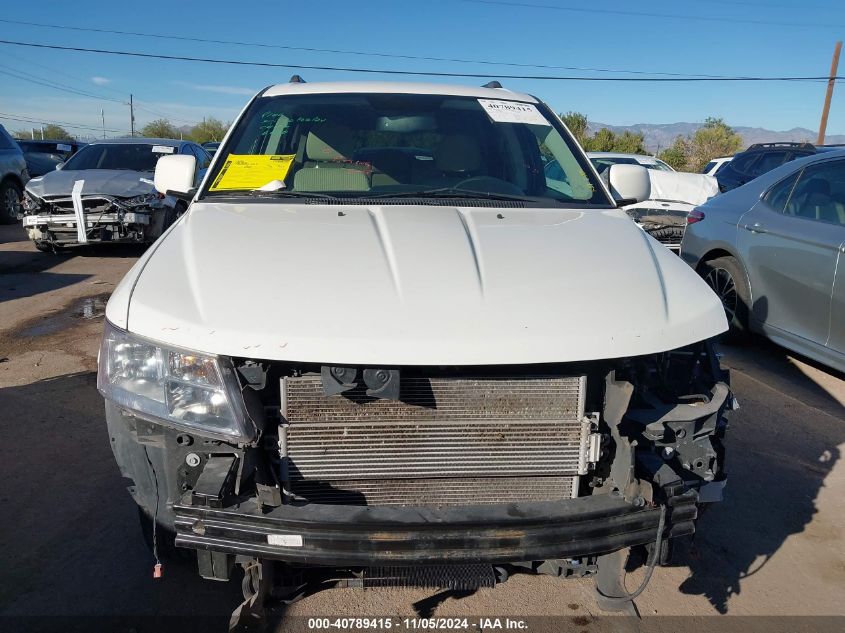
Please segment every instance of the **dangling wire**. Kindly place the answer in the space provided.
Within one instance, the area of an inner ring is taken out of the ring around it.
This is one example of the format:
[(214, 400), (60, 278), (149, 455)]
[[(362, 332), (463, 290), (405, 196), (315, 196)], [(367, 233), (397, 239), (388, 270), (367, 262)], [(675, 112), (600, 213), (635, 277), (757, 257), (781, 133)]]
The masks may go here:
[(163, 574), (163, 568), (158, 555), (157, 544), (157, 518), (159, 507), (159, 485), (156, 472), (147, 450), (147, 446), (144, 446), (144, 453), (153, 475), (156, 501), (152, 524), (152, 542), (153, 554), (155, 561), (153, 573), (153, 578), (161, 578)]
[(648, 584), (659, 559), (661, 552), (667, 505), (662, 505), (661, 510), (654, 550), (647, 564), (647, 568), (645, 576), (642, 581), (641, 585), (632, 593), (621, 596), (617, 599), (624, 601), (632, 601), (640, 595), (644, 591)]

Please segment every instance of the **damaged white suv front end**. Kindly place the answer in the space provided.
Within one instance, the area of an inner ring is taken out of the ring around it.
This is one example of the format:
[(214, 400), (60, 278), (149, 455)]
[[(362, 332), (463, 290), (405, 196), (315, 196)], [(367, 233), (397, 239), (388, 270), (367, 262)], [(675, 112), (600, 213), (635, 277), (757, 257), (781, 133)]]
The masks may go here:
[[(271, 582), (286, 601), (302, 593), (303, 581), (377, 587), (379, 583), (469, 588), (492, 585), (516, 571), (572, 576), (595, 575), (604, 608), (623, 608), (631, 599), (620, 582), (624, 552), (652, 544), (651, 566), (667, 561), (671, 539), (694, 532), (699, 503), (719, 500), (724, 483), (724, 413), (734, 402), (710, 340), (727, 329), (722, 305), (695, 272), (632, 223), (611, 197), (642, 199), (650, 186), (642, 167), (612, 166), (606, 188), (575, 141), (548, 107), (534, 98), (494, 87), (468, 88), (422, 84), (308, 84), (296, 82), (262, 90), (235, 123), (187, 212), (126, 276), (109, 301), (98, 379), (115, 456), (149, 527), (165, 542), (196, 550), (202, 576), (227, 580), (238, 562), (247, 574), (245, 610), (261, 610)], [(195, 174), (189, 157), (162, 158), (154, 177), (159, 192), (186, 192)], [(557, 160), (562, 173), (548, 179), (542, 167)]]

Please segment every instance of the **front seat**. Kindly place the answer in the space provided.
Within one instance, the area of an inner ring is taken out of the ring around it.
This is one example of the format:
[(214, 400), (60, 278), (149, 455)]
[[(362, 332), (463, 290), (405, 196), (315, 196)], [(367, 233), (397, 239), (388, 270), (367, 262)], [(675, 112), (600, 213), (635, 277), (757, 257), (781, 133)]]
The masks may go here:
[(435, 170), (441, 175), (437, 182), (443, 186), (453, 186), (466, 179), (484, 175), (481, 151), (473, 137), (467, 135), (457, 134), (443, 137), (434, 152)]
[(370, 174), (360, 165), (353, 162), (351, 158), (354, 152), (354, 135), (348, 128), (327, 124), (318, 127), (308, 132), (305, 144), (304, 166), (295, 173), (293, 186), (294, 190), (306, 192), (339, 191), (368, 191), (370, 187)]

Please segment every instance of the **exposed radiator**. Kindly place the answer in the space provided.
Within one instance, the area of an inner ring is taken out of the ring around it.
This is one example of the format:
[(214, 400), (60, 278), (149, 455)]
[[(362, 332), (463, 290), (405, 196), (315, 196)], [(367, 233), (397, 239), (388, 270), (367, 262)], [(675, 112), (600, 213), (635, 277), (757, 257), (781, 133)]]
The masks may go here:
[(341, 395), (323, 396), (320, 375), (307, 375), (282, 379), (283, 444), (290, 490), (295, 497), (318, 503), (369, 505), (455, 505), (567, 499), (577, 495), (577, 474), (585, 472), (590, 423), (584, 418), (585, 377), (471, 378), (402, 378), (400, 401), (368, 398), (361, 387)]

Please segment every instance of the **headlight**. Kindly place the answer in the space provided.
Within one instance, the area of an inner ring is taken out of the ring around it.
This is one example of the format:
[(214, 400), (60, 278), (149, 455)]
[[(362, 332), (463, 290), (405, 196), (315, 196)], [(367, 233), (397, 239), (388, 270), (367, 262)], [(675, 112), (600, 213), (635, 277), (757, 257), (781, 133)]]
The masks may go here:
[(33, 211), (38, 209), (43, 205), (43, 201), (30, 193), (29, 191), (25, 190), (24, 193), (22, 205), (23, 209), (28, 212)]
[(137, 196), (128, 199), (116, 200), (119, 205), (128, 208), (135, 208), (141, 206), (160, 206), (162, 203), (163, 195), (156, 192), (153, 192)]
[(168, 347), (135, 336), (117, 328), (107, 321), (99, 356), (98, 387), (103, 396), (119, 405), (157, 419), (164, 424), (232, 441), (249, 441), (255, 437), (255, 428), (245, 411), (239, 386), (231, 363), (226, 359)]

